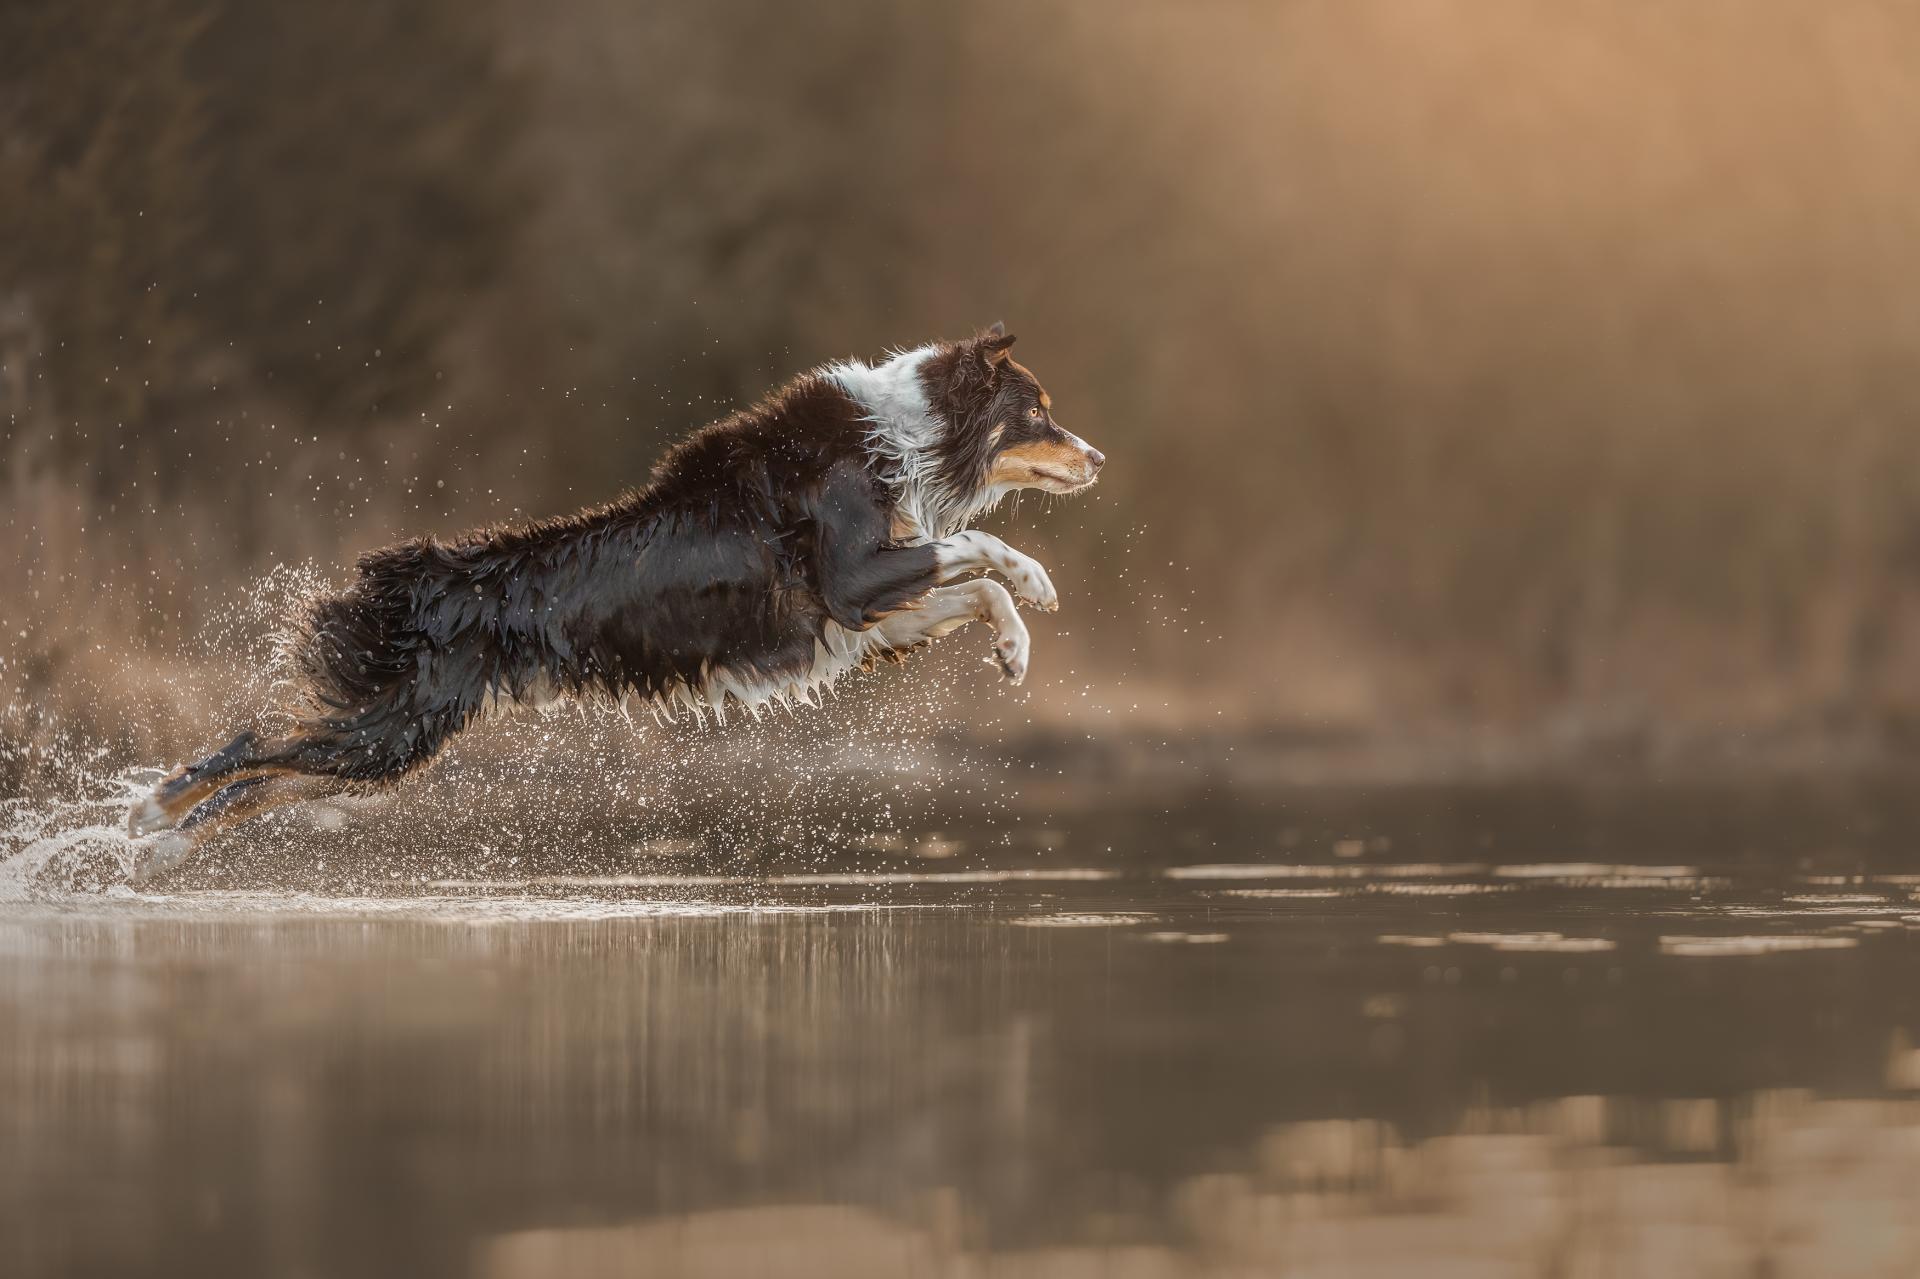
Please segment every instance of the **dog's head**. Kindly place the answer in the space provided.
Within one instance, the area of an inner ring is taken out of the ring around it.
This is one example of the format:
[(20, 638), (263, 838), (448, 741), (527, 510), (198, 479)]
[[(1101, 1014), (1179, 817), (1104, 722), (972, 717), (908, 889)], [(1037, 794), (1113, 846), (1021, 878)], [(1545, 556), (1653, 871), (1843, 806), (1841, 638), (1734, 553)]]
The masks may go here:
[(1014, 339), (998, 322), (977, 337), (949, 346), (933, 364), (930, 390), (947, 424), (946, 454), (951, 477), (984, 492), (1036, 489), (1061, 494), (1081, 492), (1094, 483), (1106, 459), (1100, 451), (1059, 425), (1053, 415), (1051, 398), (1030, 370), (1010, 357)]

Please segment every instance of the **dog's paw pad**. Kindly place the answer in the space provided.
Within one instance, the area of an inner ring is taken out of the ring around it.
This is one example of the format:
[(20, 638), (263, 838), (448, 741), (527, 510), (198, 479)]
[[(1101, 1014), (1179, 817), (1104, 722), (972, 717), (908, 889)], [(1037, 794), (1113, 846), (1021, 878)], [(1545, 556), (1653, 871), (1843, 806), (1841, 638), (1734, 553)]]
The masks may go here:
[(993, 647), (994, 658), (1007, 679), (1016, 686), (1022, 683), (1027, 672), (1028, 660), (1028, 645), (1025, 635), (1009, 635), (996, 640)]

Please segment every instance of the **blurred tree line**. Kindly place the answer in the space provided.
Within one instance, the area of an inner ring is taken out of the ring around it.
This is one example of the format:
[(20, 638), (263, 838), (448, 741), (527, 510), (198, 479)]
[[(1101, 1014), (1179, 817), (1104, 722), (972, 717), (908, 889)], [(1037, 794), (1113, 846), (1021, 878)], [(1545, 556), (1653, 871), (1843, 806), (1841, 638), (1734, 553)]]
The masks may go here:
[[(13, 194), (0, 208), (5, 284), (14, 307), (29, 312), (42, 339), (32, 356), (59, 418), (155, 428), (205, 414), (209, 391), (233, 381), (270, 389), (328, 425), (416, 407), (432, 382), (435, 347), (493, 281), (529, 202), (525, 186), (503, 161), (514, 138), (517, 94), (474, 4), (376, 3), (338, 11), (214, 0), (157, 0), (84, 6), (10, 5), (0, 17), (0, 179)], [(105, 454), (70, 432), (58, 440), (59, 461), (86, 460), (98, 482), (112, 483), (117, 469), (155, 461), (170, 479), (185, 471), (142, 448)]]
[(1920, 159), (1904, 125), (1920, 107), (1920, 17), (1874, 0), (1832, 3), (1326, 3), (839, 5), (375, 2), (338, 10), (226, 0), (10, 5), (0, 17), (0, 493), (24, 553), (0, 587), (12, 597), (82, 578), (137, 604), (39, 622), (38, 652), (78, 630), (152, 638), (190, 633), (208, 606), (281, 559), (339, 560), (388, 537), (600, 501), (641, 478), (664, 442), (818, 361), (1007, 321), (1072, 425), (1116, 458), (1095, 497), (1049, 508), (1031, 502), (1003, 521), (1054, 565), (1070, 598), (1039, 707), (1095, 707), (1122, 722), (1506, 723), (1631, 736), (1652, 724), (1905, 732), (1920, 685), (1920, 435), (1911, 422), (1920, 345)]

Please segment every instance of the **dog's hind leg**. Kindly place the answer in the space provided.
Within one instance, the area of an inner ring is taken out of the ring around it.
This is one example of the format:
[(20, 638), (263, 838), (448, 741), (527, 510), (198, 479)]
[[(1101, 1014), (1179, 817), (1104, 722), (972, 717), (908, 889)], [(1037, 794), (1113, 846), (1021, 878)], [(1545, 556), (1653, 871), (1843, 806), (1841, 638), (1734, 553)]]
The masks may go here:
[(278, 770), (256, 774), (229, 783), (194, 807), (176, 829), (166, 831), (145, 842), (129, 880), (141, 887), (183, 863), (214, 835), (277, 808), (338, 794), (347, 789), (347, 784), (332, 776)]
[(996, 581), (980, 578), (931, 590), (912, 608), (888, 615), (877, 628), (889, 648), (899, 650), (936, 640), (975, 621), (985, 621), (995, 632), (993, 655), (1008, 678), (1017, 685), (1025, 678), (1030, 654), (1030, 637), (1009, 592)]
[(161, 781), (147, 797), (134, 805), (128, 817), (128, 833), (136, 838), (176, 826), (197, 805), (230, 783), (272, 766), (276, 744), (264, 743), (257, 733), (245, 731), (215, 753), (193, 764), (185, 765)]

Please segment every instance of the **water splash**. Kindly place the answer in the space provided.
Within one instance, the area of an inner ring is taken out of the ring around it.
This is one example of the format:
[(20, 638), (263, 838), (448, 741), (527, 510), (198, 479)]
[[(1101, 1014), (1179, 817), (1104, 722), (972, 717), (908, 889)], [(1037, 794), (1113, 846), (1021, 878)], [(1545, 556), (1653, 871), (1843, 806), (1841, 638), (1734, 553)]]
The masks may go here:
[[(764, 874), (912, 868), (973, 854), (975, 844), (939, 833), (944, 814), (991, 827), (1009, 816), (1009, 762), (966, 746), (957, 732), (977, 691), (962, 650), (915, 656), (911, 670), (860, 675), (824, 707), (767, 722), (657, 727), (601, 703), (573, 704), (556, 715), (511, 714), (471, 728), (436, 763), (389, 794), (345, 798), (276, 814), (224, 835), (188, 865), (182, 886), (201, 890), (268, 885), (342, 892), (407, 890), (438, 878), (648, 874), (684, 857), (713, 871)], [(203, 614), (192, 642), (176, 650), (95, 651), (88, 669), (20, 683), (0, 711), (0, 794), (0, 900), (100, 891), (123, 883), (141, 848), (121, 832), (129, 805), (172, 765), (211, 749), (240, 730), (279, 731), (286, 667), (277, 635), (327, 580), (310, 565), (278, 568)]]
[(162, 775), (158, 769), (132, 768), (84, 779), (81, 788), (67, 797), (47, 799), (16, 798), (0, 801), (0, 903), (46, 899), (123, 885), (134, 863), (138, 847), (125, 831), (127, 809)]

